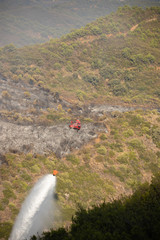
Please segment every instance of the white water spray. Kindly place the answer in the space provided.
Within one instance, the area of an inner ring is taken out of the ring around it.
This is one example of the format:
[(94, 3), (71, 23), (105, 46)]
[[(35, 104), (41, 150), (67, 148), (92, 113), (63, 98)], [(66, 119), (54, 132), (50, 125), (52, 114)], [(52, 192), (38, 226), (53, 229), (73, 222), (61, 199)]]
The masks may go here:
[(56, 185), (56, 177), (50, 174), (48, 174), (42, 178), (37, 182), (24, 202), (15, 223), (10, 237), (9, 240), (19, 240), (30, 239), (31, 236), (39, 234), (40, 235), (44, 230), (49, 229), (54, 226), (53, 225), (54, 218), (55, 204), (54, 193)]

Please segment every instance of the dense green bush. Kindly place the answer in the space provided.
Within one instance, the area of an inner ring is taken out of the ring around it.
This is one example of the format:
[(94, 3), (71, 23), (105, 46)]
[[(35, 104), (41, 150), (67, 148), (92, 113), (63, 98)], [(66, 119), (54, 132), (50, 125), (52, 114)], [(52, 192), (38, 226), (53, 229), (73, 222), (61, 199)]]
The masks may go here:
[(87, 94), (84, 92), (80, 90), (79, 89), (76, 93), (77, 97), (80, 101), (84, 101), (87, 97)]
[(128, 138), (134, 135), (134, 131), (131, 129), (127, 129), (127, 130), (123, 132), (123, 137), (124, 135), (127, 139)]
[(142, 142), (138, 139), (135, 138), (131, 140), (128, 142), (128, 145), (132, 147), (134, 149), (143, 150), (144, 148), (144, 146)]
[(94, 86), (98, 86), (97, 85), (99, 82), (99, 78), (96, 76), (91, 74), (91, 75), (88, 74), (83, 76), (83, 80), (90, 83)]
[(120, 85), (116, 85), (113, 89), (114, 90), (112, 90), (114, 95), (117, 96), (124, 96), (127, 92), (127, 88), (126, 90), (125, 86)]
[(100, 146), (97, 150), (98, 153), (102, 155), (106, 155), (107, 151), (108, 150), (104, 147), (106, 146)]
[(124, 79), (127, 83), (129, 80), (129, 82), (134, 80), (135, 77), (134, 77), (133, 73), (132, 73), (128, 71), (126, 73), (125, 71)]
[(100, 75), (105, 79), (107, 78), (108, 79), (113, 79), (115, 76), (115, 70), (114, 66), (105, 66), (107, 67), (103, 67), (100, 71)]
[(11, 231), (12, 225), (10, 222), (3, 222), (5, 223), (0, 223), (0, 239), (6, 239), (7, 240), (9, 237)]
[(89, 29), (92, 35), (93, 34), (94, 35), (98, 35), (102, 34), (102, 31), (98, 26), (90, 25)]

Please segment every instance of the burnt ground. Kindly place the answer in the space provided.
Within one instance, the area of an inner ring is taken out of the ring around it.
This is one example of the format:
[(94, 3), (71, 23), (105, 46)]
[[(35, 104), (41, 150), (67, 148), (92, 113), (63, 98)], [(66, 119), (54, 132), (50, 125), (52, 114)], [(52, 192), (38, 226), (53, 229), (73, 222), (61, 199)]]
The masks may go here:
[[(27, 153), (29, 152), (41, 154), (47, 154), (53, 152), (60, 158), (64, 155), (69, 153), (73, 149), (79, 148), (86, 143), (97, 136), (97, 132), (103, 131), (107, 131), (106, 127), (101, 124), (89, 123), (84, 123), (80, 131), (78, 132), (75, 130), (69, 128), (68, 123), (60, 124), (56, 124), (49, 126), (45, 126), (43, 125), (30, 123), (26, 124), (19, 124), (9, 118), (5, 119), (0, 114), (0, 153), (3, 155), (8, 152), (22, 152)], [(19, 113), (23, 116), (28, 116), (29, 109), (34, 107), (37, 111), (42, 109), (47, 110), (47, 108), (51, 108), (56, 110), (59, 104), (63, 105), (63, 109), (67, 109), (71, 106), (73, 113), (76, 112), (81, 115), (84, 110), (80, 108), (73, 107), (68, 103), (60, 98), (59, 94), (57, 92), (53, 93), (50, 92), (45, 89), (36, 87), (28, 84), (17, 82), (16, 83), (10, 80), (0, 77), (0, 111), (7, 111), (11, 113)], [(0, 161), (0, 163), (4, 162), (4, 159)]]
[[(60, 158), (74, 149), (77, 149), (97, 136), (98, 132), (107, 132), (107, 128), (103, 124), (92, 122), (83, 124), (81, 129), (78, 133), (76, 130), (70, 130), (67, 123), (48, 126), (44, 126), (30, 123), (21, 125), (3, 118), (0, 113), (0, 154), (4, 154), (8, 152), (23, 152), (25, 153), (29, 152), (41, 154), (47, 154), (53, 152)], [(53, 93), (46, 89), (34, 86), (32, 84), (27, 84), (6, 79), (0, 76), (0, 110), (2, 111), (17, 112), (27, 116), (28, 114), (28, 110), (34, 107), (38, 111), (42, 109), (47, 110), (47, 108), (52, 108), (56, 110), (59, 104), (61, 104), (64, 110), (71, 109), (73, 114), (74, 115), (90, 117), (95, 119), (103, 114), (112, 113), (116, 111), (123, 112), (133, 110), (131, 107), (104, 105), (93, 105), (80, 107), (72, 105), (62, 99), (57, 92)], [(4, 162), (4, 160), (0, 160), (0, 162)]]
[(33, 105), (37, 110), (42, 109), (52, 108), (56, 108), (59, 103), (65, 104), (60, 98), (58, 92), (50, 92), (48, 91), (50, 90), (39, 87), (37, 87), (31, 84), (26, 84), (23, 82), (15, 82), (11, 80), (9, 80), (0, 76), (0, 109), (5, 109), (9, 111), (15, 110), (21, 112), (23, 112), (33, 107)]
[(43, 127), (45, 126), (22, 126), (10, 123), (0, 121), (0, 153), (13, 152), (23, 152), (27, 153), (29, 152), (43, 154), (47, 154), (53, 152), (60, 158), (64, 155), (69, 153), (73, 149), (77, 149), (97, 136), (97, 132), (103, 131), (107, 131), (105, 127), (101, 124), (83, 124), (81, 130), (77, 132), (77, 130), (71, 129), (66, 125), (61, 125), (49, 126)]

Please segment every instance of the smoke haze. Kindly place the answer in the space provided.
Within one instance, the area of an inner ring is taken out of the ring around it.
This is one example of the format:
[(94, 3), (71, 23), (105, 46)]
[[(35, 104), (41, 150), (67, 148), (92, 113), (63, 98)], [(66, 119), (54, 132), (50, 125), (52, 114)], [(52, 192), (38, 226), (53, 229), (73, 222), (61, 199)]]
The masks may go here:
[(118, 7), (125, 5), (125, 4), (130, 5), (145, 7), (153, 5), (160, 6), (160, 0), (145, 0), (141, 1), (137, 0), (81, 0), (0, 0), (0, 47), (11, 43), (18, 47), (33, 44), (40, 43), (48, 41), (52, 38), (58, 38), (65, 34), (70, 32), (70, 30), (79, 28), (91, 22), (101, 16), (105, 16), (111, 12), (116, 11)]

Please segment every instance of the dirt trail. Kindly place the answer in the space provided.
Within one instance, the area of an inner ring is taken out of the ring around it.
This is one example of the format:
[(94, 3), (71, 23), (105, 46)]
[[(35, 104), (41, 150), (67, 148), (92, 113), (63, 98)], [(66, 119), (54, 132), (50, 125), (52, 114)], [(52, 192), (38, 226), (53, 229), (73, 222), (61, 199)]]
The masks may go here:
[[(108, 38), (111, 38), (118, 35), (122, 35), (123, 33), (124, 37), (125, 35), (126, 37), (129, 32), (133, 32), (139, 25), (140, 24), (135, 24), (137, 25), (132, 26), (129, 31), (125, 32), (119, 32), (115, 34), (108, 34), (104, 35)], [(89, 43), (94, 41), (95, 40), (99, 39), (99, 36), (84, 36), (86, 37), (82, 37), (79, 39), (81, 42), (82, 43)], [(148, 22), (156, 21), (157, 19), (157, 17), (154, 17), (154, 18), (146, 20), (145, 22), (147, 23)]]
[(138, 24), (137, 24), (133, 26), (130, 30), (132, 32), (140, 25)]
[[(149, 22), (156, 21), (158, 19), (155, 17), (151, 19), (145, 21), (146, 23)], [(133, 26), (132, 27), (130, 30), (132, 32), (140, 25), (138, 24), (137, 24)]]

